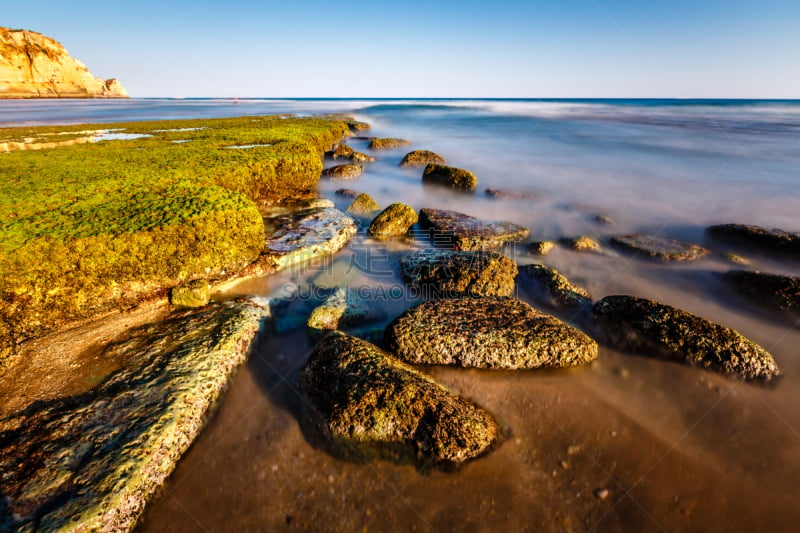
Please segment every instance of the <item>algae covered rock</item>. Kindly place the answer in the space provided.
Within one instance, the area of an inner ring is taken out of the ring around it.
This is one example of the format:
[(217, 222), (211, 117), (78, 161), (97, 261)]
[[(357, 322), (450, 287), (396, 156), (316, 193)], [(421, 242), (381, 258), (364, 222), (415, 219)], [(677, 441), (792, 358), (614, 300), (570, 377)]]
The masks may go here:
[(537, 299), (557, 309), (578, 309), (591, 305), (591, 298), (588, 291), (572, 283), (555, 269), (539, 264), (531, 264), (519, 267), (520, 274), (519, 279), (522, 285)]
[(417, 150), (407, 153), (398, 165), (402, 167), (408, 167), (425, 166), (431, 163), (441, 164), (442, 165), (446, 164), (445, 158), (434, 152), (426, 150)]
[(596, 359), (598, 352), (598, 345), (585, 334), (553, 317), (538, 311), (522, 301), (512, 298), (487, 297), (444, 299), (425, 302), (405, 312), (392, 322), (386, 329), (386, 346), (404, 361), (419, 364), (445, 364), (494, 369), (513, 369), (547, 367), (566, 367), (584, 364)]
[(90, 391), (72, 396), (39, 401), (0, 420), (0, 471), (2, 475), (3, 506), (0, 510), (0, 531), (132, 531), (147, 502), (153, 498), (204, 426), (239, 366), (246, 360), (253, 337), (269, 310), (250, 302), (219, 304), (197, 310), (175, 312), (168, 320), (139, 327), (128, 334), (126, 340), (105, 347), (104, 358), (130, 362), (112, 373)]
[(275, 270), (281, 270), (293, 265), (305, 262), (316, 257), (333, 254), (345, 246), (357, 231), (356, 222), (349, 216), (335, 208), (314, 208), (265, 219), (264, 224), (267, 230), (267, 234), (264, 251), (260, 260)]
[(355, 162), (375, 162), (375, 157), (369, 155), (362, 152), (353, 152), (349, 159)]
[(350, 158), (354, 154), (354, 150), (350, 146), (346, 144), (341, 144), (331, 153), (332, 159), (346, 158)]
[(348, 180), (357, 178), (362, 174), (364, 169), (363, 166), (355, 164), (345, 164), (341, 165), (337, 165), (323, 170), (322, 175), (323, 178), (331, 180)]
[(300, 375), (300, 386), (308, 407), (305, 414), (306, 425), (323, 438), (328, 448), (337, 455), (362, 461), (378, 458), (414, 463), (421, 468), (428, 466), (456, 466), (486, 453), (498, 439), (500, 427), (489, 413), (452, 393), (436, 382), (366, 341), (334, 332), (324, 337), (314, 349)]
[(612, 237), (610, 241), (614, 247), (637, 255), (667, 261), (692, 261), (703, 257), (709, 252), (704, 248), (694, 244), (657, 235), (634, 234), (630, 235)]
[(170, 304), (183, 307), (202, 307), (208, 304), (210, 300), (210, 289), (207, 280), (194, 280), (184, 285), (172, 288), (170, 295)]
[(368, 229), (368, 234), (373, 237), (378, 238), (386, 238), (394, 236), (405, 235), (418, 220), (417, 212), (411, 207), (402, 203), (393, 203), (384, 210), (373, 220)]
[(372, 150), (382, 150), (393, 149), (409, 145), (412, 143), (407, 140), (395, 138), (372, 138), (369, 143), (368, 148)]
[(313, 335), (346, 327), (365, 325), (385, 318), (385, 314), (382, 310), (359, 298), (357, 294), (344, 287), (338, 287), (322, 304), (314, 309), (307, 321), (307, 326)]
[(540, 196), (535, 193), (508, 189), (488, 188), (484, 191), (486, 195), (492, 198), (498, 199), (521, 200), (532, 200), (536, 199)]
[(431, 163), (426, 166), (422, 178), (423, 183), (427, 183), (446, 186), (457, 189), (467, 191), (474, 191), (477, 187), (477, 178), (472, 172), (458, 168), (444, 165)]
[(624, 295), (616, 295), (604, 298), (593, 305), (592, 314), (596, 330), (612, 345), (618, 349), (639, 352), (661, 358), (683, 362), (690, 365), (710, 369), (725, 375), (735, 376), (747, 380), (769, 380), (779, 375), (778, 366), (769, 352), (732, 329), (715, 323), (682, 310), (650, 300)]
[(725, 283), (736, 291), (762, 306), (783, 312), (800, 313), (800, 278), (791, 276), (766, 273), (755, 271), (734, 270), (723, 274), (722, 278)]
[(349, 121), (348, 126), (354, 131), (367, 131), (371, 129), (370, 124), (360, 121)]
[(733, 244), (738, 244), (761, 251), (785, 256), (791, 258), (800, 258), (800, 233), (794, 232), (789, 232), (779, 229), (768, 229), (753, 225), (733, 224), (723, 224), (708, 227), (705, 231), (707, 235), (717, 240)]
[(355, 190), (351, 189), (343, 188), (335, 190), (335, 194), (344, 198), (357, 198), (361, 193)]
[(496, 221), (486, 221), (458, 212), (446, 210), (423, 208), (420, 212), (420, 225), (429, 232), (430, 238), (436, 247), (455, 249), (461, 251), (473, 251), (499, 248), (507, 243), (521, 241), (527, 237), (529, 233), (528, 229), (510, 222)]
[(562, 239), (561, 242), (567, 247), (575, 251), (598, 251), (602, 248), (598, 241), (588, 236), (583, 235), (575, 237)]
[(358, 195), (347, 209), (347, 212), (359, 215), (366, 215), (371, 213), (380, 209), (380, 207), (374, 199), (369, 194), (363, 193)]
[(405, 256), (401, 261), (401, 271), (406, 282), (423, 292), (423, 298), (445, 298), (465, 295), (480, 296), (510, 296), (514, 290), (514, 281), (518, 271), (516, 265), (511, 259), (496, 252), (489, 251), (463, 252), (436, 250), (426, 250)]
[(551, 241), (534, 241), (529, 243), (527, 247), (528, 251), (533, 255), (542, 256), (546, 255), (555, 248), (556, 244)]

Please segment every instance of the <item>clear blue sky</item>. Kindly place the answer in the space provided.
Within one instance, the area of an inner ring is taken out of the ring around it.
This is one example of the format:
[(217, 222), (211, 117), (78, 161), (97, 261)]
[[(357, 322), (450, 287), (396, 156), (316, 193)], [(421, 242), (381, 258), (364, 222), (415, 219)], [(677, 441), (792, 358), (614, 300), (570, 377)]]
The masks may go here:
[(1, 0), (0, 25), (34, 30), (59, 40), (98, 77), (118, 77), (133, 96), (344, 97), (657, 97), (800, 98), (800, 0), (600, 0), (456, 1), (298, 0), (272, 1), (38, 0), (34, 2)]

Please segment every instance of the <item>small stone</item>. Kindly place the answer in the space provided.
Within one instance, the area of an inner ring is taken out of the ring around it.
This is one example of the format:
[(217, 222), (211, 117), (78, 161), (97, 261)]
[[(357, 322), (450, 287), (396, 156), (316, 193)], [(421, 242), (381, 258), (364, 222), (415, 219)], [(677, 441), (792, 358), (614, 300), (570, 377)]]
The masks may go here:
[(463, 169), (432, 163), (426, 166), (422, 178), (423, 183), (427, 183), (446, 186), (470, 192), (476, 190), (478, 179), (472, 172)]
[(629, 235), (612, 237), (610, 241), (613, 246), (621, 250), (629, 252), (639, 256), (666, 261), (692, 261), (703, 257), (709, 252), (704, 248), (694, 244), (664, 237), (659, 235), (633, 234)]
[(598, 251), (601, 249), (601, 245), (594, 239), (587, 236), (583, 235), (572, 238), (566, 238), (561, 240), (562, 243), (569, 248), (576, 251)]
[(532, 200), (536, 199), (540, 196), (536, 193), (507, 189), (488, 188), (484, 191), (486, 195), (492, 198), (498, 199), (521, 200)]
[(741, 265), (746, 266), (751, 264), (750, 260), (740, 255), (730, 252), (726, 252), (721, 254), (721, 258), (722, 257), (732, 263)]
[(581, 450), (581, 446), (579, 445), (570, 445), (567, 450), (568, 455), (572, 456), (578, 454)]
[(385, 313), (378, 308), (372, 306), (360, 299), (355, 292), (350, 291), (344, 287), (339, 287), (319, 306), (313, 310), (306, 323), (311, 333), (317, 334), (330, 330), (330, 331), (352, 326), (362, 326), (385, 318)]
[(556, 270), (541, 264), (531, 264), (520, 267), (520, 274), (519, 279), (522, 285), (538, 300), (557, 309), (577, 309), (591, 305), (591, 298), (587, 290), (573, 284)]
[(331, 167), (323, 170), (322, 175), (323, 178), (331, 180), (346, 180), (358, 178), (363, 173), (364, 167), (360, 165), (352, 164), (344, 164)]
[(379, 205), (375, 201), (371, 196), (365, 193), (362, 193), (357, 197), (347, 209), (347, 212), (359, 215), (367, 215), (380, 209)]
[(555, 248), (556, 244), (551, 241), (534, 241), (528, 244), (528, 250), (532, 255), (543, 256), (547, 255), (551, 251)]
[(404, 157), (399, 166), (404, 167), (426, 166), (428, 164), (433, 163), (445, 165), (446, 163), (445, 158), (431, 151), (425, 150), (416, 150), (409, 153)]
[(602, 501), (607, 499), (610, 494), (609, 490), (605, 488), (599, 488), (594, 491), (594, 496), (598, 499)]
[(171, 291), (170, 301), (172, 305), (190, 308), (202, 307), (207, 305), (210, 300), (210, 288), (207, 280), (192, 280), (184, 285), (178, 287), (174, 287)]
[(353, 155), (354, 151), (351, 147), (346, 144), (340, 144), (331, 154), (333, 159), (345, 158), (349, 158)]
[(380, 150), (393, 149), (409, 145), (412, 143), (408, 140), (393, 138), (374, 138), (369, 142), (368, 148), (372, 150)]
[(402, 203), (394, 203), (390, 205), (375, 218), (370, 225), (367, 231), (369, 235), (375, 238), (380, 239), (396, 236), (405, 235), (418, 220), (418, 213), (411, 207)]
[(335, 191), (335, 195), (346, 198), (357, 198), (361, 193), (357, 191), (350, 189), (342, 188)]
[(369, 155), (362, 152), (355, 152), (350, 156), (351, 161), (358, 162), (373, 162), (376, 160), (375, 157)]
[(595, 214), (590, 218), (593, 222), (599, 225), (613, 225), (613, 220), (606, 215), (602, 214)]

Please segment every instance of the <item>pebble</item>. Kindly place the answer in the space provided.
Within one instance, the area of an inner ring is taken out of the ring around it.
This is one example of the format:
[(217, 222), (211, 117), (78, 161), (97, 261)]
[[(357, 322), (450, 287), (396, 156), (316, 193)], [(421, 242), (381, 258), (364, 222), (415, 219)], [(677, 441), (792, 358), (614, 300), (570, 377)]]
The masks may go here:
[(599, 488), (594, 491), (594, 494), (596, 498), (602, 501), (606, 499), (609, 495), (610, 491), (607, 489), (603, 488)]

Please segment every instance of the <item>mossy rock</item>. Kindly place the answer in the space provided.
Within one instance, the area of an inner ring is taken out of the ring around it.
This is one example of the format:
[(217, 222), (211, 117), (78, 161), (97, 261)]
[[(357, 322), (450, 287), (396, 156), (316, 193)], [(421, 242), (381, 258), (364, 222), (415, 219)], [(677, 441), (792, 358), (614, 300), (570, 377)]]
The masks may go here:
[(476, 190), (478, 181), (477, 178), (472, 172), (459, 168), (443, 165), (430, 163), (426, 166), (422, 178), (423, 183), (435, 184), (470, 192)]
[(742, 246), (752, 249), (781, 256), (792, 259), (800, 259), (800, 233), (785, 231), (781, 229), (767, 229), (759, 226), (739, 224), (723, 224), (707, 227), (706, 234), (710, 237), (719, 241)]
[(359, 215), (367, 215), (380, 209), (380, 207), (374, 199), (370, 195), (363, 193), (356, 197), (355, 199), (347, 209), (347, 212)]
[(638, 257), (643, 257), (665, 261), (691, 261), (704, 257), (709, 251), (698, 245), (657, 235), (633, 234), (612, 237), (610, 241), (613, 246), (621, 250), (631, 253)]
[(426, 150), (417, 150), (407, 153), (398, 165), (402, 167), (410, 167), (425, 166), (431, 163), (434, 163), (443, 165), (447, 162), (445, 158), (434, 152)]
[(588, 292), (583, 288), (573, 284), (555, 269), (539, 264), (528, 264), (520, 267), (518, 279), (522, 287), (526, 288), (535, 299), (557, 309), (576, 310), (591, 306), (591, 298)]
[(800, 278), (792, 276), (766, 273), (755, 271), (734, 270), (723, 274), (722, 279), (731, 288), (755, 302), (767, 308), (788, 313), (800, 314)]
[(511, 259), (496, 252), (487, 251), (469, 252), (462, 252), (435, 250), (426, 250), (405, 256), (401, 261), (401, 270), (404, 280), (420, 291), (424, 299), (447, 298), (466, 295), (477, 296), (511, 296), (514, 290), (515, 278), (518, 272), (517, 266)]
[(358, 132), (371, 130), (371, 125), (365, 122), (359, 121), (352, 121), (348, 122), (348, 126), (354, 131)]
[(342, 165), (338, 165), (325, 169), (322, 173), (323, 178), (331, 180), (348, 180), (358, 178), (363, 173), (364, 167), (356, 164), (344, 164)]
[(193, 308), (206, 306), (210, 300), (210, 289), (207, 280), (194, 280), (186, 284), (172, 288), (170, 296), (170, 303), (176, 306)]
[(357, 292), (351, 291), (344, 287), (337, 287), (331, 295), (319, 306), (312, 311), (306, 323), (310, 334), (315, 338), (327, 332), (345, 328), (364, 326), (384, 319), (386, 315), (382, 310), (359, 298)]
[(383, 150), (394, 149), (409, 145), (412, 143), (407, 140), (395, 138), (371, 138), (371, 139), (367, 147), (372, 150)]
[(418, 220), (417, 212), (411, 207), (402, 203), (393, 203), (384, 210), (373, 220), (368, 229), (368, 234), (375, 238), (382, 239), (396, 236), (405, 235)]
[(598, 241), (591, 237), (583, 235), (575, 237), (565, 238), (560, 241), (563, 245), (575, 251), (579, 251), (583, 252), (590, 251), (599, 251), (603, 248)]
[(331, 157), (335, 160), (341, 158), (351, 158), (354, 153), (354, 151), (351, 147), (346, 144), (341, 144), (331, 153)]
[(439, 248), (453, 249), (459, 251), (474, 251), (501, 248), (504, 244), (522, 241), (528, 236), (529, 230), (519, 225), (509, 222), (499, 221), (486, 221), (458, 212), (446, 210), (424, 208), (420, 210), (419, 222), (421, 227), (427, 230), (432, 243)]
[(555, 247), (556, 243), (549, 241), (533, 241), (527, 245), (528, 251), (533, 255), (544, 256), (550, 253)]
[(403, 313), (387, 327), (385, 341), (387, 348), (404, 361), (416, 364), (441, 364), (493, 369), (518, 369), (548, 367), (567, 367), (585, 364), (595, 359), (598, 353), (597, 343), (578, 330), (549, 315), (538, 311), (522, 301), (512, 298), (485, 297), (444, 299), (425, 302)]
[(367, 163), (376, 161), (375, 157), (369, 155), (362, 152), (353, 152), (350, 158), (353, 162), (360, 163)]
[(314, 349), (300, 375), (300, 387), (305, 400), (304, 421), (306, 426), (335, 455), (351, 460), (364, 461), (381, 458), (400, 463), (410, 463), (422, 468), (435, 467), (452, 468), (487, 453), (497, 441), (501, 431), (496, 421), (488, 412), (449, 391), (438, 383), (366, 341), (334, 331), (324, 337)]
[(685, 363), (689, 365), (709, 369), (725, 375), (751, 380), (769, 381), (779, 375), (779, 369), (771, 354), (736, 331), (685, 311), (650, 300), (624, 295), (607, 296), (594, 304), (592, 311), (595, 328), (610, 344), (618, 349)]

